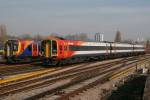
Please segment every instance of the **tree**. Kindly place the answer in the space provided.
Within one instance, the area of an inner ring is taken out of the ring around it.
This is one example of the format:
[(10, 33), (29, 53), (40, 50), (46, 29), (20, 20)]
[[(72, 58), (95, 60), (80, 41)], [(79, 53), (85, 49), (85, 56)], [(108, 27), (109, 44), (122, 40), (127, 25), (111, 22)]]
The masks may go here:
[(3, 23), (1, 26), (0, 24), (0, 40), (3, 44), (7, 39), (7, 34), (6, 27)]
[(118, 31), (117, 30), (116, 35), (114, 42), (121, 42), (122, 40), (121, 35), (122, 35), (120, 31)]

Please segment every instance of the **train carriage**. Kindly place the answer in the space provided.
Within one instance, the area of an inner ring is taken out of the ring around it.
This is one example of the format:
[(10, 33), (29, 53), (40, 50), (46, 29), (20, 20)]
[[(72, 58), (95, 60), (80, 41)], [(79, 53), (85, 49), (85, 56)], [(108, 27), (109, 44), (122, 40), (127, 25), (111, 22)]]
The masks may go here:
[(134, 51), (133, 46), (133, 44), (121, 43), (111, 43), (111, 56), (116, 57), (130, 56), (134, 55), (133, 54), (133, 49)]
[(144, 54), (146, 53), (146, 46), (144, 45), (139, 45), (135, 44), (137, 45), (133, 45), (133, 51), (135, 55)]
[(4, 52), (4, 56), (8, 63), (15, 63), (26, 62), (30, 62), (40, 57), (41, 48), (41, 44), (40, 42), (36, 42), (31, 40), (9, 40), (5, 43)]
[(52, 38), (50, 39), (49, 39), (42, 41), (42, 55), (44, 58), (44, 63), (46, 64), (50, 64), (54, 65), (60, 63), (77, 62), (92, 59), (98, 59), (103, 58), (110, 55), (110, 43), (106, 43), (102, 42), (101, 43), (91, 42), (75, 41), (67, 40), (56, 39)]

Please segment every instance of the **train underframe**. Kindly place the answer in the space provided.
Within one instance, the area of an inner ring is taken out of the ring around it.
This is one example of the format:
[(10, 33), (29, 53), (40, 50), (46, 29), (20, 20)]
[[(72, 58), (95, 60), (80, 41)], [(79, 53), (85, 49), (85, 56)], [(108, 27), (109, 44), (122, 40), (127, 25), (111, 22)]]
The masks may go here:
[(20, 57), (13, 56), (9, 57), (4, 58), (6, 59), (6, 63), (10, 64), (14, 64), (27, 63), (38, 61), (40, 61), (40, 57), (39, 56), (37, 57), (25, 56), (27, 57)]
[(42, 59), (44, 60), (44, 65), (54, 65), (59, 66), (67, 64), (79, 63), (89, 61), (99, 61), (109, 59), (119, 58), (123, 57), (127, 57), (141, 55), (146, 54), (143, 52), (137, 52), (133, 53), (116, 53), (115, 55), (115, 53), (107, 55), (108, 54), (104, 54), (96, 55), (98, 54), (94, 55), (80, 55), (71, 57), (66, 59), (62, 59), (50, 58), (46, 58)]

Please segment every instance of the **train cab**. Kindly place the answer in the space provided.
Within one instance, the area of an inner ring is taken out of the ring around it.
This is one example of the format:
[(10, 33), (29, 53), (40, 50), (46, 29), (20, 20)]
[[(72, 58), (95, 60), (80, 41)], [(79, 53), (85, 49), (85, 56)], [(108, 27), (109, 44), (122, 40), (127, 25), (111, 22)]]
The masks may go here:
[(52, 58), (57, 56), (57, 42), (54, 40), (45, 40), (43, 41), (42, 42), (42, 56), (46, 57), (47, 58)]
[(40, 59), (41, 53), (41, 42), (37, 42), (30, 40), (9, 40), (5, 43), (4, 52), (4, 57), (8, 63), (29, 62), (35, 61), (39, 59)]
[(4, 56), (7, 58), (15, 56), (18, 51), (19, 43), (19, 41), (17, 40), (9, 40), (5, 43), (4, 50)]
[(57, 53), (58, 48), (57, 41), (55, 40), (43, 40), (42, 43), (42, 58), (43, 58), (45, 63), (47, 64), (56, 65), (57, 61), (56, 58), (57, 60), (58, 51)]

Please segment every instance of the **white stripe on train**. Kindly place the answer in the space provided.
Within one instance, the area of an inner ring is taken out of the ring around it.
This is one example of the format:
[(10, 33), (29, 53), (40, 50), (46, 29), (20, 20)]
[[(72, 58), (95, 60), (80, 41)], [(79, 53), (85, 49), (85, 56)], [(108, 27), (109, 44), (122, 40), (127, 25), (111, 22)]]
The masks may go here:
[[(106, 50), (101, 51), (97, 50), (98, 51), (75, 51), (75, 55), (86, 54), (99, 54), (110, 53), (110, 50), (106, 51)], [(133, 50), (112, 50), (112, 53), (120, 53), (123, 52), (121, 53), (128, 52), (133, 52)], [(134, 50), (134, 52), (137, 51), (141, 51), (141, 52), (145, 50), (141, 49), (139, 50)]]
[[(106, 53), (108, 52), (105, 50), (101, 51), (75, 51), (75, 55), (86, 54), (97, 54), (102, 53)], [(109, 51), (108, 51), (109, 54), (111, 52)]]

